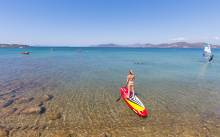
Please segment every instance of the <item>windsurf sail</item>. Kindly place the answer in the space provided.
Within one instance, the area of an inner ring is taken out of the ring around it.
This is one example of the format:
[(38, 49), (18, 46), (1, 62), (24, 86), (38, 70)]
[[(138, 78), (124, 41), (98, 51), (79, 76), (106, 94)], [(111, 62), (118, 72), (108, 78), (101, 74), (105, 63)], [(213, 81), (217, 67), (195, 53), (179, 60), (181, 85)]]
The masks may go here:
[(212, 54), (211, 45), (210, 44), (206, 44), (204, 47), (203, 55), (210, 63), (213, 59), (214, 55)]
[(207, 43), (204, 47), (204, 50), (203, 55), (206, 57), (210, 57), (212, 55), (211, 46), (208, 44)]

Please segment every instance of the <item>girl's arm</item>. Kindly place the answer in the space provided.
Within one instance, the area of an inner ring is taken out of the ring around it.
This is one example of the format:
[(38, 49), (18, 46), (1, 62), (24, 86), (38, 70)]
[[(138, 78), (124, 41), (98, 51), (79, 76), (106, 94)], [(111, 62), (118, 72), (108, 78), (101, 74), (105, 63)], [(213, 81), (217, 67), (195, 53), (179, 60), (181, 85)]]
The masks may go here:
[(129, 79), (128, 81), (128, 76), (126, 82), (125, 87), (127, 87)]

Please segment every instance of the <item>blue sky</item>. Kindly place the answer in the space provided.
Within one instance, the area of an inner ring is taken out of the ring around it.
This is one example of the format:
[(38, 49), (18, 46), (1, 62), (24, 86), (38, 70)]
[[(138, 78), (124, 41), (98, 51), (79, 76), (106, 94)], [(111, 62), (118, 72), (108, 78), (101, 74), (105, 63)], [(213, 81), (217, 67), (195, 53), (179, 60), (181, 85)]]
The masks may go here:
[(75, 46), (105, 43), (117, 43), (121, 44), (144, 43), (157, 43), (181, 41), (195, 42), (202, 41), (218, 44), (220, 44), (220, 0), (0, 0), (0, 43), (15, 43), (37, 45), (69, 45)]

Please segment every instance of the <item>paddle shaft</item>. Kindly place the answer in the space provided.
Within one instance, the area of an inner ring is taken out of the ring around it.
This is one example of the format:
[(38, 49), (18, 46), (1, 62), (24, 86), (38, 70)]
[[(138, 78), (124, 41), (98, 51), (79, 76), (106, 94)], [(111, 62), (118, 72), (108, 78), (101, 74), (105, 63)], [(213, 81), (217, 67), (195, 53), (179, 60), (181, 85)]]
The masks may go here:
[(117, 102), (121, 99), (121, 95), (116, 101)]

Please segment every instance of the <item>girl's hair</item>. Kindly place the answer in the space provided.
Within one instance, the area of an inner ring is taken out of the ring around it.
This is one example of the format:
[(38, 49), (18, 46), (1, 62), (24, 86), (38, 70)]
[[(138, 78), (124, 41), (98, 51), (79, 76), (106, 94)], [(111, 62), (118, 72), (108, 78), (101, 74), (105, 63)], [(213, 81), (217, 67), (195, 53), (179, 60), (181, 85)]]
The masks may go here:
[(134, 73), (130, 68), (129, 73), (129, 74), (134, 75)]

